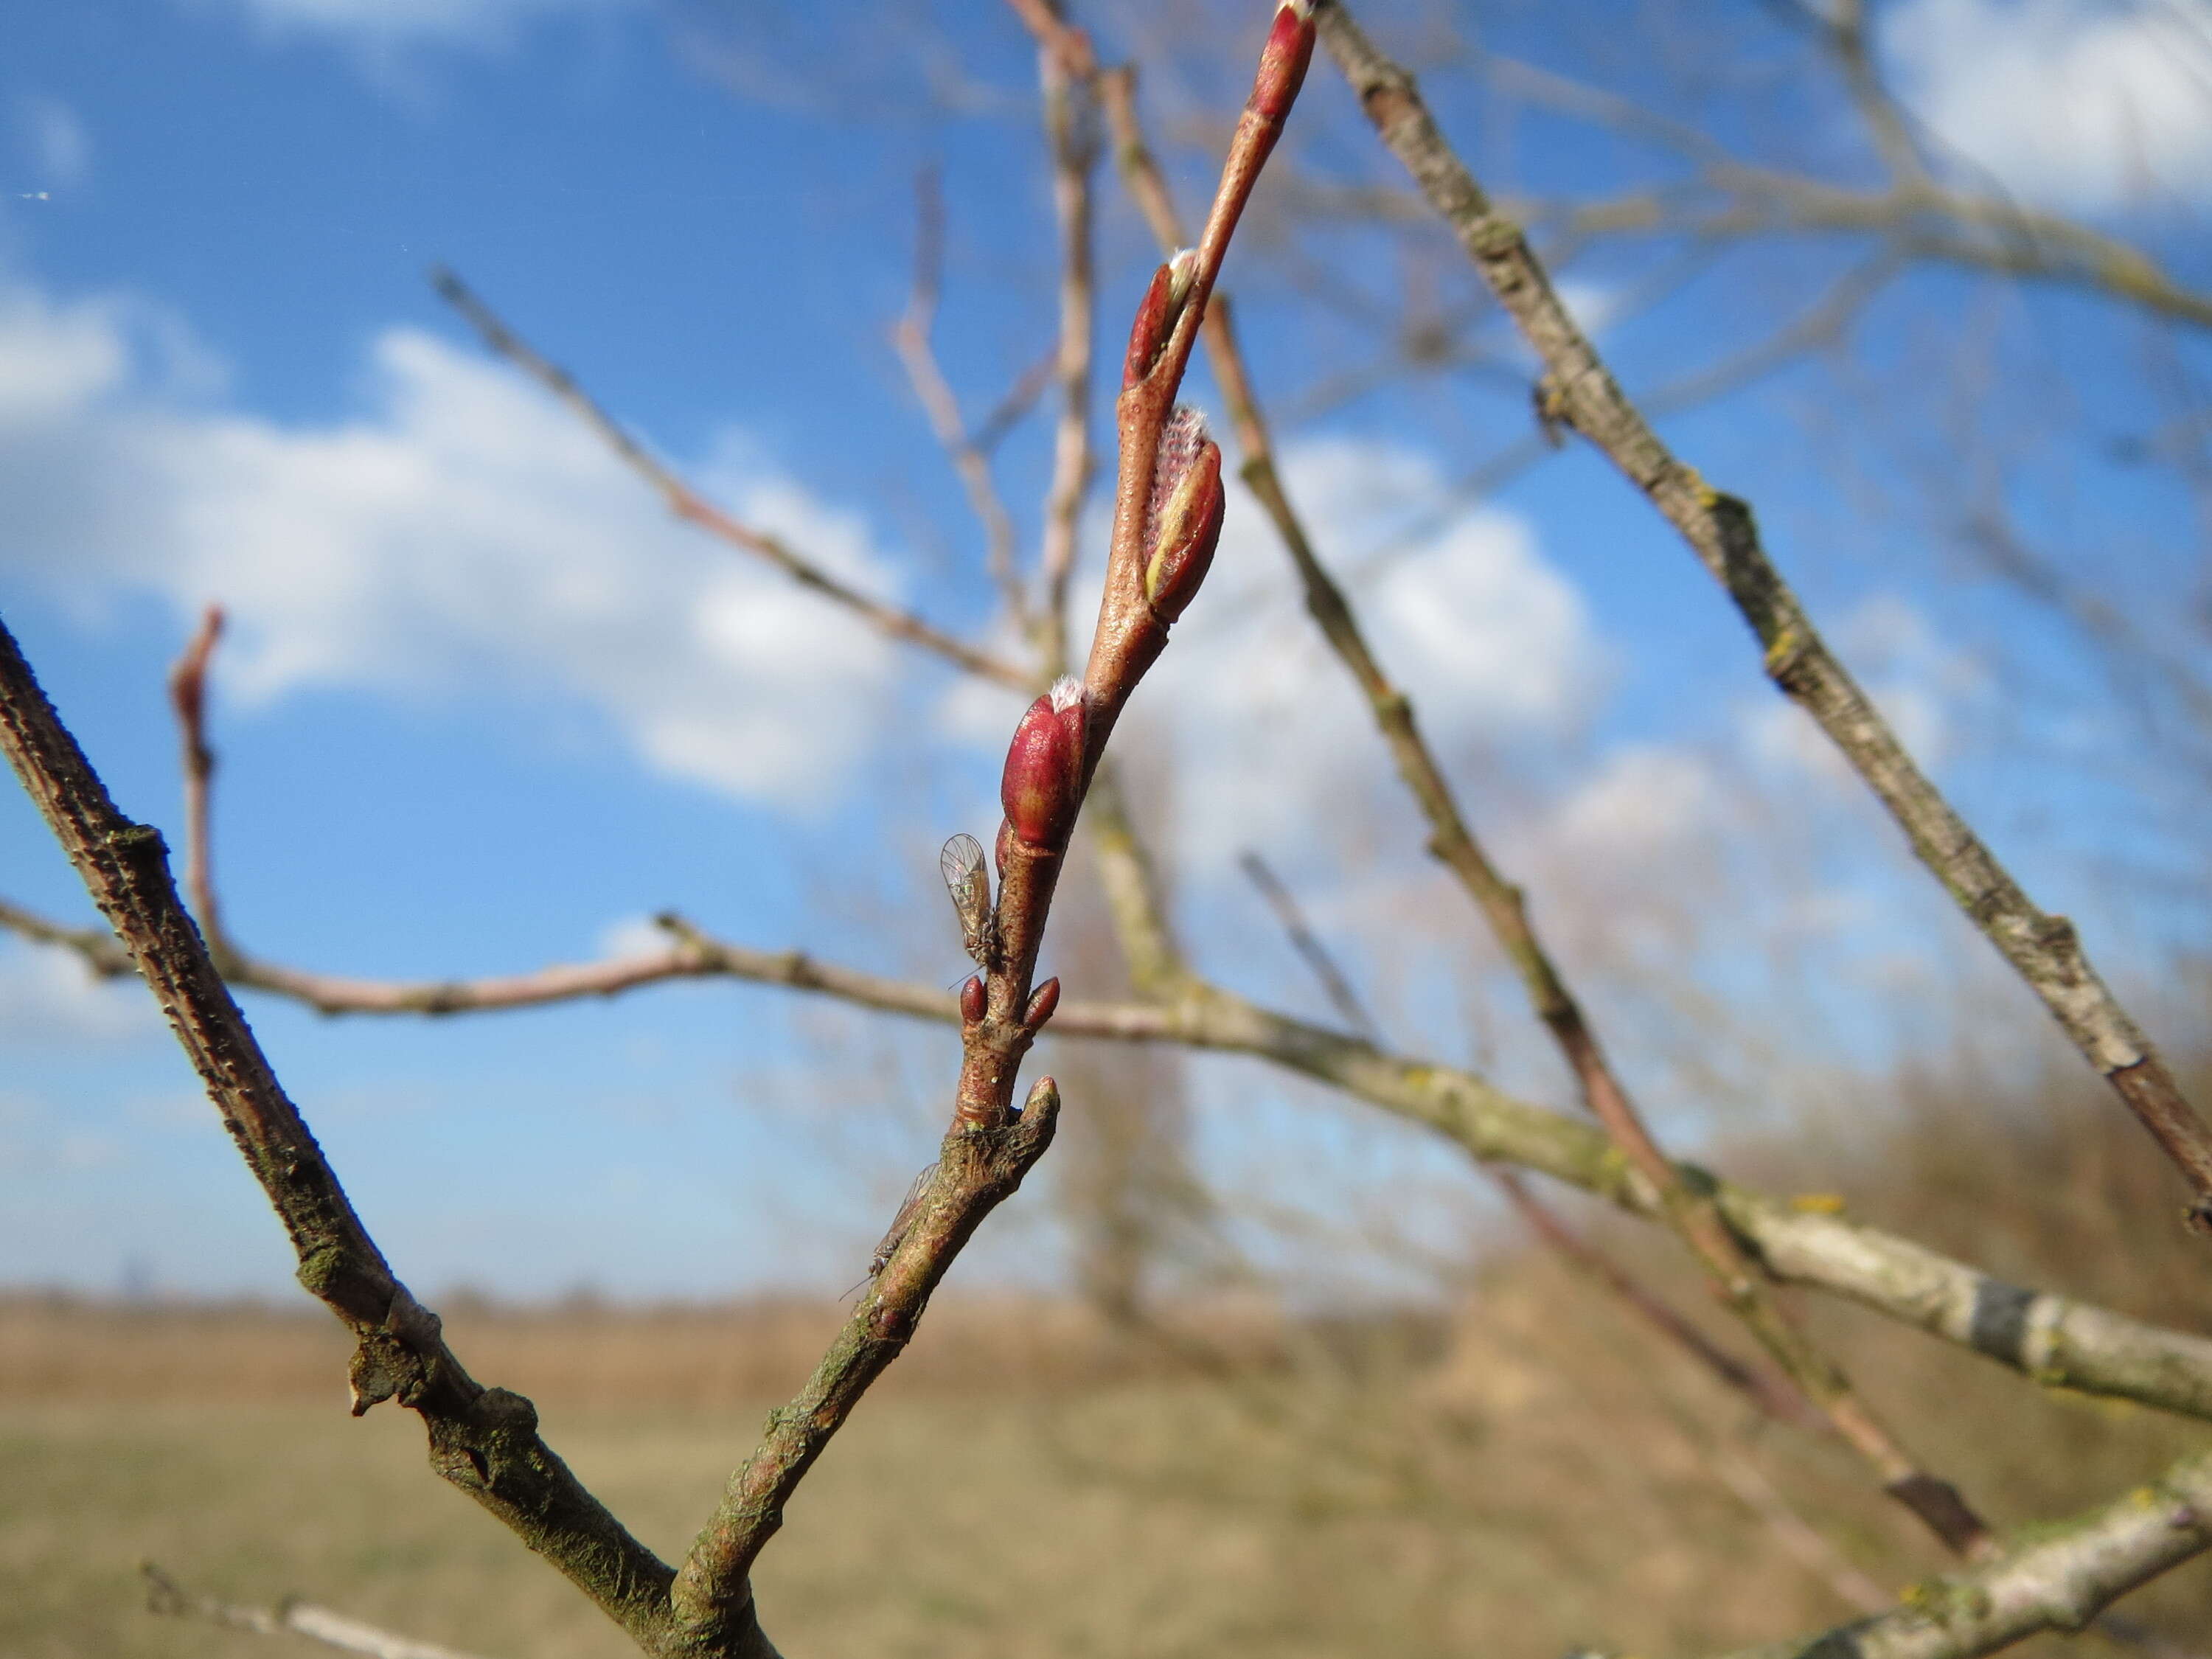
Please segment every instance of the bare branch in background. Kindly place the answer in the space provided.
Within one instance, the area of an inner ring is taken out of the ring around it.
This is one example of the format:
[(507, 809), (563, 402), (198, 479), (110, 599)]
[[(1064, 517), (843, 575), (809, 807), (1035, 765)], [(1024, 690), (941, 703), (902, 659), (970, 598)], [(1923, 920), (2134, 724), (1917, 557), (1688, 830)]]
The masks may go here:
[(137, 969), (127, 951), (114, 939), (112, 930), (71, 927), (40, 916), (11, 902), (0, 900), (0, 927), (33, 942), (60, 946), (75, 953), (93, 972), (103, 978), (118, 978), (135, 975)]
[(1374, 48), (1338, 0), (1320, 9), (1324, 40), (1383, 141), (1405, 165), (1547, 367), (1539, 395), (1547, 411), (1593, 441), (1675, 526), (1754, 630), (1770, 678), (1814, 718), (1904, 828), (1920, 859), (2035, 993), (2078, 1048), (2166, 1150), (2192, 1189), (2191, 1220), (2212, 1234), (2212, 1135), (2147, 1038), (2091, 966), (2069, 922), (2039, 910), (1907, 753), (1887, 723), (1820, 636), (1801, 604), (1765, 553), (1747, 504), (1716, 490), (1666, 448), (1560, 302), (1519, 228), (1498, 214), (1436, 127), (1407, 72)]
[(1893, 1611), (1821, 1634), (1738, 1650), (1725, 1659), (1826, 1659), (1830, 1653), (1860, 1659), (1975, 1659), (2041, 1632), (2079, 1633), (2116, 1599), (2212, 1545), (2212, 1453), (2199, 1453), (2172, 1467), (2163, 1476), (2085, 1516), (2026, 1534), (1978, 1568), (1915, 1584)]
[(1381, 1044), (1381, 1032), (1342, 971), (1313, 932), (1297, 902), (1258, 852), (1248, 848), (1240, 856), (1240, 866), (1270, 908), (1292, 947), (1312, 972), (1334, 1008), (1350, 1030), (1368, 1042)]
[(934, 169), (925, 168), (915, 176), (916, 231), (914, 276), (908, 305), (892, 331), (893, 343), (938, 440), (957, 475), (986, 536), (986, 567), (1018, 630), (1026, 634), (1031, 627), (1028, 594), (1015, 567), (1015, 528), (994, 485), (985, 451), (969, 436), (952, 391), (935, 356), (931, 336), (941, 291), (945, 228), (941, 187)]
[[(1040, 46), (1039, 70), (1054, 210), (1062, 243), (1059, 286), (1059, 341), (1055, 374), (1060, 397), (1052, 471), (1045, 501), (1041, 567), (1045, 592), (1041, 644), (1050, 672), (1063, 672), (1067, 655), (1067, 587), (1074, 566), (1081, 516), (1095, 468), (1090, 427), (1096, 302), (1095, 214), (1092, 185), (1097, 154), (1095, 102), (1085, 64), (1091, 61), (1089, 43), (1080, 32), (1060, 26)], [(1021, 9), (1035, 27), (1058, 24), (1051, 0), (1032, 0)]]
[(198, 1619), (225, 1627), (271, 1636), (296, 1635), (328, 1648), (376, 1659), (473, 1659), (458, 1650), (391, 1633), (310, 1603), (289, 1599), (276, 1606), (264, 1607), (231, 1603), (186, 1591), (153, 1562), (145, 1562), (139, 1570), (147, 1584), (149, 1611), (162, 1615)]
[(859, 592), (788, 545), (783, 539), (741, 521), (707, 500), (653, 455), (563, 369), (537, 352), (450, 270), (434, 270), (432, 284), (478, 331), (487, 345), (539, 383), (596, 431), (618, 457), (659, 493), (674, 515), (781, 569), (799, 583), (852, 612), (886, 635), (919, 647), (969, 672), (1019, 690), (1028, 688), (1031, 677), (1021, 668), (971, 647), (917, 616)]

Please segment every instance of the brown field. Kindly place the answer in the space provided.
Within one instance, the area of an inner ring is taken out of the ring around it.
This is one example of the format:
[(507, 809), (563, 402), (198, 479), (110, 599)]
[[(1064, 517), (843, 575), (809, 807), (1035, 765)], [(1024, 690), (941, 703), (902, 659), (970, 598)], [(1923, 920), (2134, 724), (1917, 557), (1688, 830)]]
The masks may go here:
[[(1835, 1622), (1849, 1612), (1823, 1576), (1844, 1562), (1893, 1590), (1943, 1565), (1836, 1449), (1748, 1423), (1737, 1404), (1544, 1257), (1494, 1261), (1452, 1316), (1299, 1327), (1245, 1306), (1186, 1311), (1183, 1340), (1120, 1340), (1072, 1305), (946, 1301), (800, 1492), (758, 1577), (769, 1628), (793, 1656), (1063, 1655), (1549, 1659), (1582, 1641), (1662, 1659)], [(414, 1420), (387, 1407), (357, 1422), (344, 1413), (341, 1334), (313, 1309), (119, 1308), (24, 1296), (0, 1302), (0, 1654), (11, 1659), (268, 1655), (310, 1648), (144, 1613), (133, 1573), (149, 1557), (197, 1589), (264, 1603), (291, 1595), (493, 1659), (623, 1655), (624, 1641), (557, 1577), (426, 1469)], [(664, 1553), (681, 1551), (768, 1407), (804, 1374), (840, 1308), (802, 1303), (719, 1309), (505, 1310), (465, 1303), (443, 1310), (471, 1370), (538, 1400), (549, 1437), (615, 1509)], [(1843, 1186), (1858, 1209), (2008, 1272), (2199, 1330), (2208, 1324), (2203, 1271), (2127, 1125), (2102, 1115), (2057, 1118), (1996, 1145), (1926, 1128), (1891, 1135)], [(2205, 1425), (2035, 1389), (1983, 1361), (1844, 1308), (1812, 1307), (1877, 1406), (2004, 1526), (2100, 1502), (2204, 1439)], [(1796, 1559), (1716, 1472), (1717, 1457), (1759, 1470), (1836, 1552), (1827, 1568)], [(2177, 1637), (2212, 1633), (2212, 1562), (2197, 1561), (2130, 1603), (2130, 1614)]]

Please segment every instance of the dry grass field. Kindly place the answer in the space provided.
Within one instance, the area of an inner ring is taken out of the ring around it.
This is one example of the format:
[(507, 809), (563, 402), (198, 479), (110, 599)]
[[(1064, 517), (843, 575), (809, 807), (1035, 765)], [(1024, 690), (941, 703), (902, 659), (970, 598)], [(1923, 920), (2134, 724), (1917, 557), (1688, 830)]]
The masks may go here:
[[(1893, 1591), (1942, 1565), (1837, 1450), (1747, 1423), (1739, 1406), (1546, 1258), (1517, 1254), (1489, 1263), (1457, 1309), (1430, 1317), (1293, 1326), (1249, 1308), (1204, 1311), (1210, 1350), (1118, 1341), (1074, 1307), (947, 1300), (801, 1491), (760, 1572), (760, 1595), (779, 1644), (805, 1659), (1065, 1655), (1547, 1659), (1584, 1640), (1663, 1659), (1838, 1620), (1849, 1612), (1828, 1581), (1847, 1565)], [(0, 1654), (14, 1659), (270, 1655), (307, 1648), (145, 1613), (134, 1569), (151, 1557), (190, 1586), (246, 1601), (296, 1595), (493, 1659), (615, 1658), (624, 1642), (550, 1571), (426, 1471), (414, 1419), (389, 1408), (348, 1419), (338, 1330), (311, 1309), (117, 1309), (26, 1296), (0, 1303)], [(767, 1407), (801, 1376), (840, 1310), (828, 1304), (648, 1310), (580, 1307), (526, 1313), (461, 1304), (446, 1310), (457, 1348), (478, 1374), (533, 1395), (553, 1441), (609, 1503), (664, 1553), (680, 1551)], [(2019, 1275), (2202, 1330), (2212, 1302), (2151, 1165), (2110, 1111), (2029, 1116), (1998, 1151), (1934, 1112), (1844, 1170), (1854, 1208)], [(2007, 1526), (2108, 1498), (2205, 1437), (2205, 1426), (2031, 1389), (1983, 1362), (1847, 1310), (1816, 1309), (1823, 1329), (1912, 1441)], [(2212, 1639), (2212, 1562), (2197, 1561), (2130, 1605), (2160, 1630)], [(1758, 1470), (1831, 1545), (1827, 1564), (1793, 1557), (1717, 1468)]]

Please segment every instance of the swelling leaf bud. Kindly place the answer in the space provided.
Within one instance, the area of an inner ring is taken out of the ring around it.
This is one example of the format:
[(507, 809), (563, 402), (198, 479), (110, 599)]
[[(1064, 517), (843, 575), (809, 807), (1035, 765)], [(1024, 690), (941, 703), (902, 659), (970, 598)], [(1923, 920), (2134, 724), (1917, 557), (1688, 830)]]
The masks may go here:
[(1257, 114), (1272, 122), (1282, 122), (1297, 97), (1310, 64), (1316, 37), (1310, 0), (1284, 0), (1277, 11), (1260, 63), (1249, 106)]
[(1147, 602), (1163, 623), (1171, 623), (1184, 611), (1205, 577), (1219, 538), (1225, 504), (1220, 474), (1220, 453), (1196, 410), (1179, 406), (1163, 433), (1147, 516), (1145, 591)]
[(970, 975), (961, 988), (959, 1006), (963, 1024), (971, 1026), (982, 1020), (986, 1009), (986, 988), (981, 976)]
[(1156, 270), (1133, 320), (1125, 362), (1124, 391), (1144, 380), (1164, 350), (1187, 301), (1196, 273), (1197, 254), (1194, 248), (1178, 252)]
[(1058, 851), (1072, 831), (1079, 804), (1084, 768), (1086, 707), (1083, 686), (1070, 677), (1062, 677), (1046, 695), (1038, 697), (1024, 716), (1011, 744), (1002, 775), (1001, 800), (1007, 824), (1021, 841), (1036, 849)]
[(1029, 1032), (1035, 1033), (1046, 1023), (1056, 1009), (1060, 995), (1060, 982), (1056, 976), (1048, 980), (1036, 988), (1030, 999), (1024, 1014), (1023, 1024)]

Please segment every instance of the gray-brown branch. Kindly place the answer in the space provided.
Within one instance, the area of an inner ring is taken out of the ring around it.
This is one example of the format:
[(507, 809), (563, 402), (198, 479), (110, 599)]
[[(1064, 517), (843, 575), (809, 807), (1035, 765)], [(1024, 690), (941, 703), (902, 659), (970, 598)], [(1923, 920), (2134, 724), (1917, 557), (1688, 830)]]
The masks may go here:
[[(356, 1338), (349, 1376), (356, 1414), (394, 1397), (424, 1420), (433, 1467), (554, 1564), (648, 1652), (676, 1654), (666, 1595), (673, 1573), (586, 1491), (538, 1434), (535, 1408), (519, 1394), (477, 1383), (444, 1342), (439, 1321), (398, 1282), (361, 1222), (298, 1110), (281, 1087), (178, 897), (159, 831), (125, 817), (45, 696), (9, 632), (0, 624), (0, 745), (156, 999), (238, 1148), (281, 1218), (298, 1259), (300, 1282), (333, 1311)], [(766, 1644), (717, 1651), (764, 1655)]]
[(470, 1654), (392, 1633), (313, 1604), (289, 1599), (270, 1607), (227, 1602), (186, 1590), (155, 1564), (146, 1561), (140, 1568), (147, 1586), (149, 1611), (166, 1616), (195, 1618), (228, 1628), (273, 1636), (296, 1635), (338, 1651), (368, 1656), (368, 1659), (473, 1659)]
[(710, 501), (653, 454), (581, 386), (568, 371), (538, 352), (453, 272), (440, 267), (430, 274), (435, 290), (476, 328), (488, 347), (532, 378), (592, 428), (620, 459), (659, 494), (673, 515), (781, 569), (799, 585), (842, 606), (889, 637), (921, 647), (969, 673), (1020, 690), (1028, 688), (1030, 677), (1023, 668), (975, 648), (918, 616), (856, 590), (774, 535), (745, 523)]
[(1407, 72), (1375, 49), (1338, 0), (1327, 0), (1317, 10), (1322, 39), (1380, 136), (1449, 227), (1546, 368), (1538, 394), (1543, 412), (1591, 440), (1674, 526), (1737, 606), (1760, 642), (1769, 678), (1812, 716), (1893, 814), (1923, 862), (2039, 997), (2087, 1059), (2154, 1136), (2191, 1186), (2192, 1222), (2212, 1233), (2212, 1135), (2145, 1036), (2092, 967), (2069, 921), (2039, 909), (1905, 750), (1893, 731), (1826, 645), (1762, 545), (1748, 506), (1714, 489), (1663, 444), (1567, 313), (1518, 226), (1498, 212), (1437, 127)]
[(2212, 1453), (2199, 1453), (2174, 1465), (2160, 1478), (2069, 1522), (2037, 1528), (2005, 1547), (1985, 1565), (1915, 1584), (1892, 1611), (1815, 1635), (1737, 1650), (1725, 1659), (1975, 1659), (2041, 1632), (2081, 1632), (2114, 1600), (2212, 1546)]
[[(1843, 1218), (1802, 1211), (1682, 1163), (1686, 1179), (1713, 1189), (1723, 1216), (1770, 1273), (1784, 1281), (1840, 1295), (2053, 1387), (2117, 1398), (2212, 1421), (2212, 1340), (2161, 1328), (2086, 1302), (2011, 1284), (1899, 1236)], [(1248, 1054), (1329, 1085), (1448, 1137), (1477, 1159), (1513, 1164), (1577, 1186), (1645, 1218), (1656, 1217), (1656, 1199), (1592, 1125), (1510, 1096), (1477, 1073), (1384, 1049), (1369, 1042), (1266, 1009), (1218, 988), (1186, 979), (1166, 1001), (1121, 1003), (1066, 999), (1053, 1018), (1056, 1033)], [(761, 951), (724, 942), (664, 917), (680, 930), (681, 945), (667, 953), (483, 981), (369, 981), (306, 974), (290, 975), (333, 998), (313, 1005), (329, 1012), (436, 1015), (615, 994), (674, 978), (718, 977), (809, 991), (871, 1009), (952, 1024), (959, 1018), (955, 995), (939, 988), (826, 963), (805, 952)], [(33, 917), (27, 935), (98, 952), (100, 943), (87, 933)], [(281, 981), (254, 983), (277, 994), (300, 995)], [(0, 903), (0, 926), (27, 914)]]

